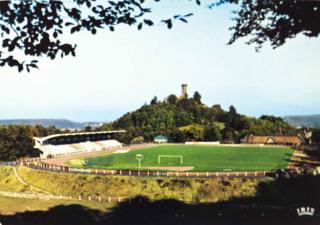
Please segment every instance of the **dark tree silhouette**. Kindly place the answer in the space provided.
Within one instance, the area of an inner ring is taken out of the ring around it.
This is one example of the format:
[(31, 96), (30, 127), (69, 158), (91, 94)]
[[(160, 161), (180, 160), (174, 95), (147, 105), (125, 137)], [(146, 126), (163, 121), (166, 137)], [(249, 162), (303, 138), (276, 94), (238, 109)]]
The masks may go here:
[(237, 113), (236, 109), (232, 104), (229, 108), (229, 112), (233, 115), (236, 115)]
[(151, 100), (150, 104), (157, 104), (158, 103), (158, 99), (157, 96), (153, 96), (155, 97)]
[(201, 97), (202, 97), (198, 91), (195, 91), (193, 97), (194, 100), (199, 104), (203, 103), (201, 101)]
[(173, 104), (173, 105), (177, 103), (177, 96), (173, 94), (172, 94), (168, 96), (167, 101), (169, 104)]
[(234, 19), (236, 24), (230, 28), (232, 32), (232, 36), (229, 42), (230, 45), (240, 38), (245, 37), (250, 37), (247, 43), (256, 45), (256, 50), (259, 50), (265, 42), (270, 42), (270, 43), (274, 49), (284, 44), (289, 38), (294, 38), (300, 33), (308, 37), (317, 37), (320, 32), (320, 1), (316, 0), (220, 0), (219, 2), (211, 5), (211, 7), (226, 3), (238, 4), (240, 8), (235, 12), (236, 16)]
[[(151, 8), (146, 7), (145, 0), (122, 0), (112, 1), (90, 0), (70, 0), (66, 1), (52, 0), (18, 0), (16, 1), (0, 1), (0, 37), (2, 49), (0, 51), (0, 66), (17, 67), (20, 72), (25, 69), (30, 72), (30, 68), (37, 68), (37, 59), (44, 56), (54, 60), (57, 56), (75, 55), (76, 44), (63, 42), (61, 35), (67, 32), (75, 33), (85, 29), (95, 35), (99, 29), (108, 29), (113, 32), (118, 24), (134, 25), (139, 30), (146, 26), (151, 26), (155, 23), (146, 16), (151, 13)], [(237, 39), (249, 36), (248, 44), (255, 44), (258, 50), (264, 43), (269, 41), (274, 48), (283, 45), (287, 39), (294, 38), (297, 34), (301, 33), (309, 37), (318, 37), (320, 30), (320, 1), (316, 0), (212, 0), (210, 8), (228, 3), (236, 4), (240, 7), (235, 13), (235, 25), (231, 27), (232, 35), (229, 44), (234, 43)], [(184, 15), (176, 15), (160, 21), (171, 29), (175, 20), (187, 22), (187, 18), (193, 14), (189, 13)], [(188, 0), (200, 6), (201, 0)], [(161, 0), (153, 0), (157, 2)]]
[[(76, 45), (62, 42), (60, 35), (67, 32), (75, 33), (85, 29), (95, 35), (98, 29), (108, 29), (113, 32), (118, 24), (125, 24), (131, 26), (137, 26), (138, 30), (145, 26), (152, 26), (154, 22), (146, 18), (146, 14), (150, 13), (152, 9), (144, 7), (144, 0), (130, 0), (110, 1), (88, 0), (72, 0), (68, 1), (46, 0), (19, 0), (17, 1), (0, 1), (0, 35), (2, 43), (2, 48), (0, 51), (0, 66), (4, 66), (17, 67), (20, 72), (24, 69), (28, 71), (32, 68), (37, 68), (37, 60), (24, 61), (26, 57), (37, 57), (45, 56), (51, 59), (55, 59), (58, 55), (62, 57), (70, 54), (75, 56)], [(179, 20), (183, 22), (187, 22), (186, 18), (193, 14), (190, 13), (185, 15), (177, 15), (161, 21), (170, 29), (174, 20)], [(16, 56), (23, 53), (24, 57), (22, 60)]]

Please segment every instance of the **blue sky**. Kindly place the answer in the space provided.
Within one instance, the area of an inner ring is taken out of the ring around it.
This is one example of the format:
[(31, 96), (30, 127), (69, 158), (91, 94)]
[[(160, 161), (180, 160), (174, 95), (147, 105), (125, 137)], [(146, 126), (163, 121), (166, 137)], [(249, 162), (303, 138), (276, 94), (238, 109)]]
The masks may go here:
[(18, 73), (15, 69), (0, 68), (0, 119), (25, 118), (65, 118), (78, 121), (110, 121), (129, 111), (133, 111), (156, 96), (161, 99), (171, 94), (180, 94), (180, 85), (187, 82), (190, 96), (196, 90), (202, 94), (204, 103), (208, 105), (219, 104), (226, 109), (231, 105), (235, 106), (240, 113), (255, 116), (263, 114), (273, 114), (279, 116), (297, 114), (320, 114), (320, 73), (320, 44), (319, 39), (311, 39), (301, 36), (289, 41), (283, 46), (275, 50), (266, 45), (259, 53), (255, 52), (254, 46), (246, 46), (243, 39), (230, 46), (226, 44), (231, 34), (228, 28), (232, 23), (231, 7), (223, 7), (210, 10), (204, 6), (198, 7), (192, 2), (170, 1), (168, 3), (157, 4), (152, 17), (167, 18), (178, 13), (195, 12), (194, 16), (189, 18), (189, 23), (175, 22), (172, 30), (168, 30), (165, 26), (157, 23), (155, 27), (143, 29), (139, 32), (134, 28), (121, 26), (113, 33), (101, 29), (94, 37), (85, 31), (75, 35), (66, 35), (62, 37), (78, 45), (76, 57), (69, 57), (53, 61), (42, 58), (39, 64), (40, 70), (34, 70), (30, 73)]

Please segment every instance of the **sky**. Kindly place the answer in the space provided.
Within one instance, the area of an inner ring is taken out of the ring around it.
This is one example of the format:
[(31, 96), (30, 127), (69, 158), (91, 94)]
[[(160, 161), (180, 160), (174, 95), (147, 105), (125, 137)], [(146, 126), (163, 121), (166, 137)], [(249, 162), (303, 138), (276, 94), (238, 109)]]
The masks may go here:
[(155, 95), (161, 100), (170, 94), (180, 95), (182, 83), (188, 84), (189, 97), (193, 95), (194, 91), (200, 92), (203, 102), (209, 106), (219, 104), (226, 109), (233, 104), (239, 113), (257, 117), (263, 114), (270, 114), (278, 116), (316, 114), (320, 114), (320, 62), (320, 39), (310, 39), (300, 35), (274, 50), (267, 44), (258, 54), (252, 46), (248, 46), (241, 40), (232, 45), (227, 45), (231, 32), (227, 29), (233, 24), (231, 8), (226, 6), (210, 10), (204, 5), (198, 8), (193, 2), (176, 0), (155, 5), (152, 18), (168, 18), (176, 14), (186, 14), (192, 12), (196, 15), (189, 18), (189, 23), (175, 22), (172, 29), (168, 30), (165, 25), (156, 22), (155, 26), (137, 31), (136, 27), (119, 26), (114, 33), (102, 29), (94, 36), (85, 31), (74, 35), (65, 34), (64, 39), (77, 44), (77, 56), (52, 61), (45, 58), (39, 58), (39, 70), (34, 70), (30, 73), (18, 73), (14, 68), (0, 68), (0, 119), (45, 118), (64, 118), (77, 121), (112, 121), (127, 112), (132, 111), (149, 102)]

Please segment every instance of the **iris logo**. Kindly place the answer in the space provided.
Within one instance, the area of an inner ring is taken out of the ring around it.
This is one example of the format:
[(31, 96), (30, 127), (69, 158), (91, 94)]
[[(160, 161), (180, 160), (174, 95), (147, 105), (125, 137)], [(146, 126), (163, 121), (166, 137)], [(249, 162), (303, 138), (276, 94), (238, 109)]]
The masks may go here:
[(298, 216), (313, 216), (315, 211), (315, 209), (310, 207), (301, 207), (296, 209)]

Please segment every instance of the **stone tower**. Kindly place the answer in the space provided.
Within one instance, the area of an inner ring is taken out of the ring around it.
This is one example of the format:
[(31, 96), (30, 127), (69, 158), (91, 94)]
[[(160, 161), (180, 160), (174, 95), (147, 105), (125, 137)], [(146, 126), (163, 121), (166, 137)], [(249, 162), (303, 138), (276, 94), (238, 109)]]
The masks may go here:
[(183, 98), (187, 98), (188, 95), (187, 90), (187, 84), (182, 84), (182, 88), (181, 97)]

